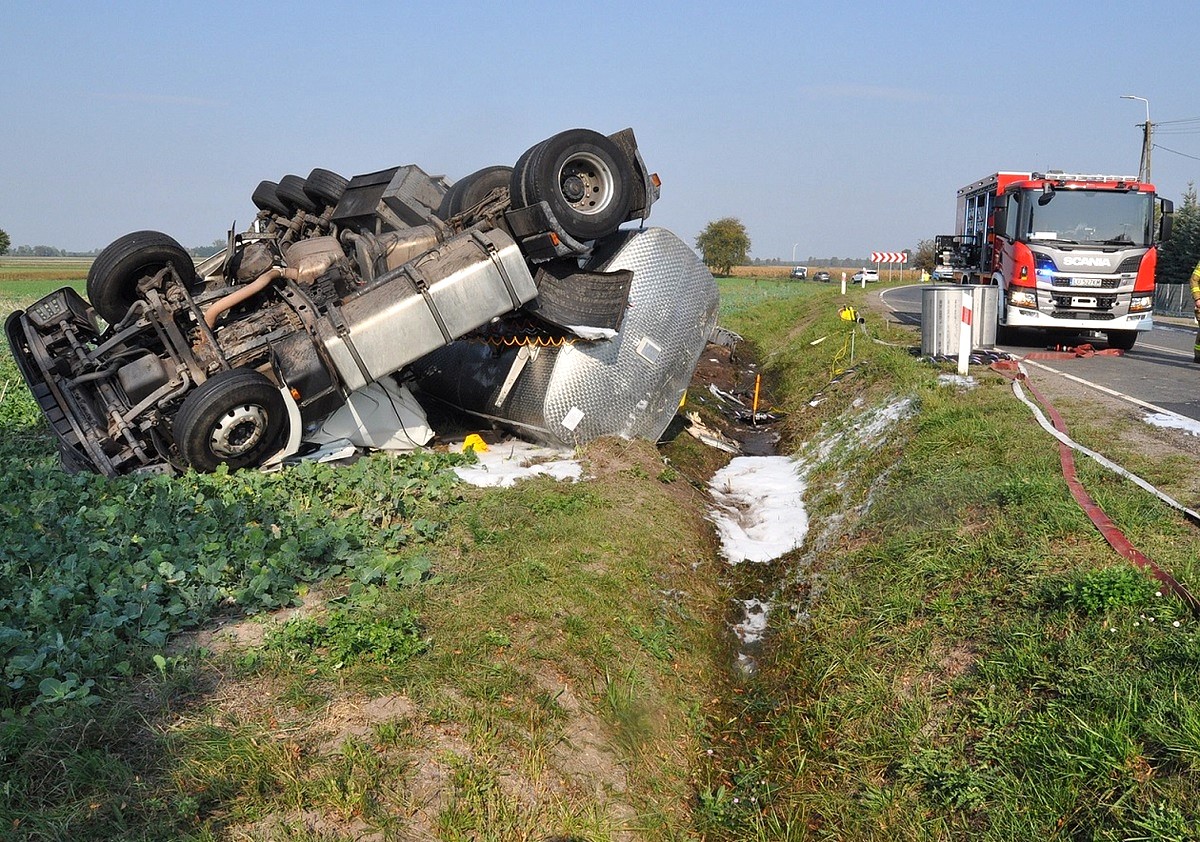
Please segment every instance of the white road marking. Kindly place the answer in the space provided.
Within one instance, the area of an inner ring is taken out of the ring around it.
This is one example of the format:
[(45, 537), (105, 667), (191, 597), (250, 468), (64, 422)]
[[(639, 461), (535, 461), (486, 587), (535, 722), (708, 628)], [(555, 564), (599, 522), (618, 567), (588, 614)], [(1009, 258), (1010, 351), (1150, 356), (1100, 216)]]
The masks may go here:
[(1068, 373), (1040, 363), (1024, 359), (1020, 361), (1024, 365), (1032, 366), (1063, 377), (1085, 386), (1098, 390), (1117, 398), (1151, 410), (1155, 412), (1178, 416), (1177, 413), (1106, 387), (1102, 386)]
[(1138, 344), (1139, 349), (1148, 349), (1186, 358), (1188, 355), (1185, 351), (1181, 351), (1177, 349), (1154, 345), (1142, 342)]

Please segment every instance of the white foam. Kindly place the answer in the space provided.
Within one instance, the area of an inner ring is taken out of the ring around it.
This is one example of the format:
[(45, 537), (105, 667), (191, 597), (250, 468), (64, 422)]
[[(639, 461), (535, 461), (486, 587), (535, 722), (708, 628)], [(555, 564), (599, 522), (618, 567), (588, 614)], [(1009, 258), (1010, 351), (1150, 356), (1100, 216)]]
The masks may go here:
[(1171, 413), (1154, 413), (1144, 417), (1144, 421), (1149, 425), (1167, 428), (1178, 429), (1195, 436), (1200, 436), (1200, 421)]
[[(582, 475), (582, 466), (568, 450), (537, 445), (518, 440), (510, 440), (489, 445), (489, 450), (481, 452), (476, 450), (477, 464), (455, 467), (455, 473), (464, 481), (479, 487), (510, 487), (520, 480), (540, 475), (547, 475), (559, 480), (578, 481)], [(461, 449), (461, 442), (454, 448)]]
[(743, 606), (744, 618), (742, 622), (734, 624), (733, 629), (741, 644), (755, 643), (761, 640), (767, 629), (770, 604), (758, 599), (752, 598), (741, 601)]
[(723, 556), (732, 563), (770, 561), (801, 545), (808, 530), (808, 517), (803, 502), (804, 483), (801, 474), (801, 464), (788, 456), (737, 457), (714, 475), (709, 484), (715, 507), (709, 514), (720, 536)]

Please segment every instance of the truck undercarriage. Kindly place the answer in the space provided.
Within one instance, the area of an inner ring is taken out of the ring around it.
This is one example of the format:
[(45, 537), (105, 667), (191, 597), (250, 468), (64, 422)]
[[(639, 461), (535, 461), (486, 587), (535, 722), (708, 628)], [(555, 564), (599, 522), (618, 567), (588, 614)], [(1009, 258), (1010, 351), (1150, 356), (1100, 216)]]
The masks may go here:
[[(507, 347), (535, 347), (549, 342), (639, 347), (640, 364), (614, 357), (588, 376), (591, 391), (627, 392), (632, 381), (642, 390), (623, 414), (641, 414), (646, 422), (630, 424), (613, 413), (589, 410), (589, 424), (562, 424), (566, 412), (541, 411), (544, 437), (576, 442), (581, 434), (655, 434), (672, 399), (676, 405), (715, 319), (716, 286), (690, 250), (663, 229), (620, 230), (624, 222), (645, 219), (658, 194), (657, 177), (647, 172), (630, 129), (608, 136), (579, 128), (556, 135), (528, 149), (513, 167), (488, 167), (449, 185), (412, 164), (348, 179), (324, 169), (260, 184), (251, 196), (260, 213), (247, 232), (228, 234), (226, 250), (197, 265), (170, 236), (149, 230), (128, 234), (101, 251), (88, 274), (87, 300), (70, 288), (61, 289), (8, 318), (5, 330), (19, 367), (58, 441), (64, 467), (110, 475), (261, 466), (295, 451), (306, 430), (316, 427), (360, 388), (417, 369), (416, 363), (439, 349), (512, 335)], [(527, 403), (554, 390), (554, 375), (529, 389), (528, 349), (521, 360), (511, 359), (475, 390), (481, 394), (500, 384)], [(681, 316), (652, 324), (626, 318), (632, 289), (640, 290), (646, 306)], [(493, 395), (485, 413), (502, 421), (513, 412)]]

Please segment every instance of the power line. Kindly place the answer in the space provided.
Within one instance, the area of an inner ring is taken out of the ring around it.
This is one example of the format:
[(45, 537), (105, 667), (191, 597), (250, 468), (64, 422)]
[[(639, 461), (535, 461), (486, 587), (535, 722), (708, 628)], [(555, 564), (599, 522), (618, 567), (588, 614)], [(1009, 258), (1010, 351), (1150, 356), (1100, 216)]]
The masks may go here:
[(1200, 157), (1181, 152), (1156, 144), (1152, 144), (1153, 148), (1169, 152), (1187, 158), (1200, 161)]

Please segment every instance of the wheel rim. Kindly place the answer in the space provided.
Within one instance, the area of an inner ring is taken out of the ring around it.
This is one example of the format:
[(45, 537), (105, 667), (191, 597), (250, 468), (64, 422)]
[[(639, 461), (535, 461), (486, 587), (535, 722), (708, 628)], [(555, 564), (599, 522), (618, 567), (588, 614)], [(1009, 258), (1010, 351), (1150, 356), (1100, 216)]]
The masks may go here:
[(561, 167), (558, 180), (560, 192), (564, 201), (577, 213), (588, 216), (602, 213), (612, 202), (616, 192), (615, 175), (606, 162), (594, 154), (581, 152), (570, 156)]
[(262, 439), (268, 427), (268, 415), (262, 406), (251, 404), (245, 404), (232, 409), (220, 418), (214, 427), (209, 438), (210, 447), (214, 455), (227, 459), (231, 459), (251, 451)]

